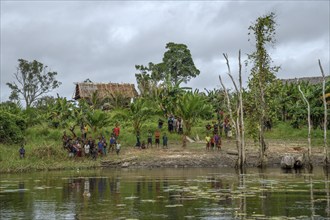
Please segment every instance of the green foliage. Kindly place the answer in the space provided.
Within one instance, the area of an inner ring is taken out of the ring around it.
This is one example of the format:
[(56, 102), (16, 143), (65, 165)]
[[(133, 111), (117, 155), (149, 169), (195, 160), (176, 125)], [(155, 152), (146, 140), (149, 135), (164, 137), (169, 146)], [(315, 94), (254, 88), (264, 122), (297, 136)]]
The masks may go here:
[(28, 126), (33, 126), (39, 124), (40, 124), (45, 121), (46, 118), (42, 111), (39, 110), (35, 108), (31, 107), (24, 110), (23, 111), (23, 116), (25, 119)]
[(205, 89), (206, 93), (207, 91), (207, 95), (206, 99), (208, 103), (210, 103), (215, 111), (216, 112), (220, 111), (218, 110), (223, 110), (227, 108), (225, 103), (226, 103), (225, 97), (224, 95), (224, 91), (222, 90), (217, 89), (209, 90)]
[[(196, 68), (191, 55), (190, 51), (186, 45), (182, 44), (178, 44), (170, 42), (166, 46), (167, 51), (164, 54), (163, 58), (162, 63), (154, 64), (150, 62), (147, 67), (142, 65), (135, 65), (136, 69), (140, 71), (140, 73), (135, 74), (137, 80), (138, 86), (142, 96), (151, 96), (154, 90), (161, 84), (164, 79), (169, 80), (172, 85), (178, 85), (182, 82), (188, 82), (192, 78), (194, 78), (200, 74), (200, 71)], [(168, 85), (168, 82), (163, 84), (164, 85)]]
[(17, 115), (22, 114), (22, 108), (19, 104), (9, 101), (5, 102), (0, 103), (0, 110), (6, 111), (13, 114)]
[(181, 97), (186, 93), (186, 91), (191, 89), (192, 88), (184, 87), (180, 87), (180, 85), (182, 81), (177, 82), (174, 84), (171, 83), (171, 78), (169, 75), (165, 80), (155, 91), (156, 102), (158, 105), (164, 116), (167, 116), (174, 113), (176, 108), (177, 108), (178, 102), (180, 102)]
[(3, 110), (0, 110), (0, 142), (3, 143), (13, 144), (14, 143), (19, 143), (23, 141), (24, 139), (24, 133), (27, 127), (26, 122), (23, 118), (19, 116)]
[(55, 101), (55, 102), (49, 105), (48, 106), (48, 117), (47, 117), (50, 121), (52, 126), (56, 128), (60, 127), (64, 127), (68, 125), (69, 121), (73, 119), (73, 115), (74, 107), (73, 103), (69, 101), (65, 98), (58, 97)]
[(266, 121), (271, 121), (270, 106), (272, 105), (271, 100), (273, 99), (272, 94), (273, 96), (272, 88), (274, 88), (273, 84), (275, 81), (275, 74), (278, 70), (280, 68), (276, 66), (272, 66), (272, 60), (269, 54), (268, 54), (266, 46), (270, 45), (272, 47), (275, 42), (275, 29), (276, 25), (274, 12), (258, 18), (249, 28), (249, 36), (252, 32), (255, 38), (255, 44), (256, 50), (252, 53), (248, 55), (248, 60), (252, 65), (251, 72), (248, 83), (249, 92), (245, 94), (246, 101), (245, 108), (249, 117), (250, 128), (258, 127), (261, 129), (254, 129), (250, 131), (260, 131), (259, 138), (260, 136), (260, 145), (263, 152), (266, 148), (263, 134), (264, 132), (264, 126)]
[(23, 59), (18, 59), (19, 65), (15, 74), (14, 72), (14, 76), (17, 82), (7, 83), (7, 84), (12, 91), (10, 97), (11, 100), (19, 100), (19, 97), (22, 96), (26, 104), (26, 108), (30, 107), (36, 101), (43, 95), (60, 86), (61, 82), (57, 81), (55, 78), (58, 72), (47, 72), (47, 66), (45, 66), (41, 63), (35, 60), (31, 62), (27, 61)]
[(181, 96), (178, 102), (174, 112), (176, 116), (180, 117), (183, 121), (183, 122), (185, 129), (185, 133), (189, 135), (191, 131), (191, 129), (195, 124), (199, 118), (212, 114), (212, 106), (208, 103), (207, 103), (205, 98), (196, 91), (194, 92), (187, 92)]
[(96, 111), (91, 111), (87, 112), (86, 122), (92, 129), (95, 133), (98, 129), (100, 129), (106, 126), (110, 123), (110, 119), (106, 112), (104, 112), (100, 110), (94, 110)]
[(164, 78), (169, 75), (171, 76), (173, 84), (180, 82), (178, 81), (188, 82), (192, 78), (194, 78), (200, 74), (200, 71), (196, 68), (191, 55), (190, 51), (186, 45), (182, 44), (178, 44), (171, 42), (166, 45), (167, 50), (164, 54), (163, 61), (160, 65), (161, 72)]
[(153, 110), (151, 100), (141, 99), (137, 99), (131, 104), (130, 109), (130, 120), (132, 121), (133, 127), (135, 132), (140, 130), (142, 126), (149, 117), (154, 114), (155, 111)]
[[(274, 88), (274, 95), (272, 95), (273, 98), (269, 107), (271, 113), (274, 119), (282, 121), (290, 121), (293, 128), (301, 128), (307, 124), (307, 108), (298, 89), (298, 83), (283, 83), (279, 81)], [(311, 110), (311, 117), (312, 125), (314, 129), (319, 128), (323, 128), (324, 111), (323, 107), (322, 96), (322, 85), (318, 84), (312, 85), (303, 81), (299, 83), (303, 92), (305, 93), (306, 97), (310, 104)], [(330, 81), (326, 81), (326, 90), (330, 90)]]

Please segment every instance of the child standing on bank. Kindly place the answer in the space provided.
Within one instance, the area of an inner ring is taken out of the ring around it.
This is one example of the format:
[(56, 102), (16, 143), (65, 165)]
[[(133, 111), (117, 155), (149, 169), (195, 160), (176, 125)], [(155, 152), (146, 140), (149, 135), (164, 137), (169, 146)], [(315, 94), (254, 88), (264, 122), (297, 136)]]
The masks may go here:
[(118, 156), (121, 148), (121, 145), (119, 140), (117, 140), (116, 147), (116, 153)]
[(164, 147), (168, 148), (167, 143), (168, 143), (168, 139), (166, 135), (166, 134), (165, 132), (162, 138), (163, 140), (163, 148), (166, 148)]
[(147, 149), (149, 146), (149, 144), (151, 148), (152, 146), (152, 133), (149, 129), (147, 135)]
[(209, 150), (210, 149), (210, 145), (211, 137), (210, 138), (209, 134), (206, 134), (205, 140), (206, 142), (206, 150)]

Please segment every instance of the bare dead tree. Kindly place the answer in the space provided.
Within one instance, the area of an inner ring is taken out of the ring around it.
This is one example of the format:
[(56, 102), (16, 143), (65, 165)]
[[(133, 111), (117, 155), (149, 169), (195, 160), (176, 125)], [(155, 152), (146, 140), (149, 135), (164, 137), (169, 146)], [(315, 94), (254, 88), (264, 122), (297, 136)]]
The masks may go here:
[(301, 89), (300, 84), (298, 84), (298, 89), (302, 96), (304, 101), (307, 105), (308, 119), (308, 148), (307, 165), (308, 166), (307, 168), (311, 170), (312, 169), (311, 156), (311, 125), (310, 110), (310, 106), (309, 102)]
[(245, 150), (245, 132), (244, 123), (243, 106), (243, 96), (242, 98), (243, 91), (242, 82), (241, 71), (242, 67), (241, 62), (241, 50), (239, 50), (239, 55), (238, 59), (239, 63), (239, 80), (240, 90), (239, 94), (240, 108), (240, 112), (241, 132), (241, 140), (242, 156), (241, 161), (242, 159), (242, 164), (244, 167), (246, 163)]
[[(237, 101), (236, 106), (236, 114), (237, 112), (236, 122), (234, 118), (233, 121), (235, 121), (235, 124), (232, 124), (235, 126), (236, 144), (238, 152), (238, 157), (237, 166), (239, 167), (243, 166), (241, 164), (241, 154), (242, 156), (241, 148), (240, 131), (239, 114), (239, 101)], [(234, 79), (231, 73), (231, 70), (227, 54), (223, 53), (224, 58), (225, 58), (228, 71), (227, 75), (228, 74), (233, 84), (237, 94), (238, 96), (239, 92), (239, 91)]]
[(326, 80), (324, 72), (322, 67), (321, 62), (322, 61), (318, 60), (319, 65), (323, 80), (322, 87), (322, 93), (324, 109), (324, 165), (327, 166), (329, 165), (328, 151), (327, 144), (327, 105), (325, 93), (325, 86)]
[[(220, 74), (219, 77), (220, 83), (223, 88), (227, 102), (227, 106), (229, 113), (232, 123), (235, 127), (236, 129), (236, 123), (234, 119), (233, 118), (233, 113), (231, 108), (231, 104), (228, 92), (224, 84), (223, 83), (221, 76)], [(237, 133), (237, 131), (234, 132)]]
[(241, 69), (241, 59), (240, 61), (241, 55), (241, 51), (239, 51), (239, 78), (240, 88), (238, 89), (237, 85), (231, 73), (231, 70), (229, 62), (228, 55), (227, 54), (223, 54), (224, 58), (225, 58), (228, 70), (228, 74), (235, 88), (238, 98), (238, 100), (236, 106), (236, 110), (237, 114), (236, 123), (235, 128), (236, 126), (236, 141), (238, 152), (238, 162), (237, 164), (239, 168), (243, 168), (245, 165), (245, 149), (244, 132), (243, 127), (244, 129), (243, 111), (242, 90)]

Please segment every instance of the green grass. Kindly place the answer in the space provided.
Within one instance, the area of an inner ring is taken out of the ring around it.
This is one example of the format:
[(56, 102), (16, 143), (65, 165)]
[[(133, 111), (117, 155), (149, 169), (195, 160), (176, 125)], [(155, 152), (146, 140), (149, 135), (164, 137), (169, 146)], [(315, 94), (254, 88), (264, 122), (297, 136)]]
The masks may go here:
[[(306, 127), (301, 128), (297, 129), (291, 127), (289, 123), (281, 122), (279, 122), (273, 127), (271, 131), (267, 131), (265, 135), (267, 139), (278, 139), (290, 141), (301, 141), (306, 140), (307, 143), (308, 133), (308, 128)], [(312, 129), (311, 132), (311, 136), (312, 144), (315, 145), (322, 145), (323, 143), (323, 133), (324, 131), (320, 129)], [(328, 131), (327, 138), (328, 143), (330, 140), (330, 134)]]
[[(90, 168), (100, 166), (100, 157), (95, 161), (88, 158), (77, 158), (73, 159), (68, 157), (67, 151), (62, 148), (62, 135), (64, 130), (71, 135), (68, 129), (56, 129), (48, 127), (46, 124), (31, 127), (27, 129), (25, 138), (26, 142), (25, 148), (26, 150), (26, 159), (19, 159), (19, 152), (20, 145), (10, 145), (0, 144), (0, 172), (22, 172), (36, 170), (74, 169), (81, 168)], [(272, 130), (266, 132), (266, 139), (271, 139), (285, 141), (307, 141), (307, 128), (295, 129), (288, 124), (283, 122), (275, 125)], [(121, 131), (120, 138), (123, 150), (128, 149), (133, 149), (136, 142), (136, 135), (133, 130), (132, 126), (128, 121), (120, 122)], [(141, 141), (147, 142), (147, 133), (149, 129), (153, 132), (158, 128), (158, 117), (153, 117), (143, 125), (140, 133)], [(198, 134), (200, 139), (203, 140), (206, 134), (205, 125), (212, 121), (199, 121), (192, 129), (190, 137), (194, 137)], [(109, 125), (95, 132), (89, 131), (88, 136), (92, 136), (95, 139), (101, 135), (104, 135), (108, 142), (114, 125)], [(167, 132), (167, 123), (166, 120), (160, 134), (166, 133), (170, 142), (179, 146), (182, 142), (181, 135)], [(323, 146), (323, 130), (317, 129), (312, 131), (312, 142), (313, 146)], [(201, 148), (199, 144), (194, 145), (192, 144), (189, 149), (194, 149)], [(76, 135), (81, 136), (80, 131), (76, 127)], [(330, 140), (330, 133), (327, 138)]]

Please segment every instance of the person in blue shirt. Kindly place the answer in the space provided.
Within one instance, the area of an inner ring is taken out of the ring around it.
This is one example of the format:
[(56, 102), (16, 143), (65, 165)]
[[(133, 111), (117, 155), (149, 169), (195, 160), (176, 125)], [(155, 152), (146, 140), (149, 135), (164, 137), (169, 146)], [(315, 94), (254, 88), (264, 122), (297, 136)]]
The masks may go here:
[(99, 154), (103, 155), (103, 151), (104, 147), (102, 138), (101, 137), (98, 143), (98, 150)]
[(25, 157), (25, 150), (23, 144), (19, 150), (21, 160), (22, 159)]
[(116, 144), (116, 139), (114, 135), (115, 134), (112, 134), (109, 142), (110, 144), (109, 151), (108, 149), (109, 153), (111, 148), (111, 152), (113, 152), (115, 148)]

